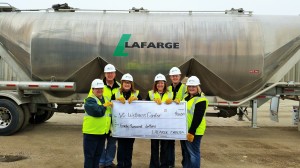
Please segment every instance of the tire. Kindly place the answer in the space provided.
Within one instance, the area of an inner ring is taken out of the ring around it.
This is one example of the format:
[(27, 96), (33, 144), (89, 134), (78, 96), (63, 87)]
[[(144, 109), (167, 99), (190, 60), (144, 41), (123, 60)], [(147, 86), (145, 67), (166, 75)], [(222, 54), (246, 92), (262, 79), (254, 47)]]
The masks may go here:
[[(48, 120), (53, 116), (55, 112), (53, 111), (48, 111), (48, 116), (46, 120), (47, 121)], [(48, 107), (53, 107), (54, 109), (55, 105), (56, 104), (48, 104)]]
[[(34, 124), (40, 124), (46, 121), (52, 117), (54, 113), (53, 111), (49, 111), (40, 109), (38, 109), (37, 113), (32, 115), (30, 119), (29, 118), (29, 123)], [(45, 104), (42, 106), (52, 107), (52, 105), (50, 104)]]
[(22, 125), (20, 130), (18, 131), (24, 130), (29, 123), (29, 119), (31, 118), (31, 115), (28, 105), (24, 104), (26, 105), (22, 105), (22, 107), (24, 114), (24, 120), (23, 125)]
[(24, 113), (21, 107), (19, 106), (14, 102), (10, 100), (4, 99), (0, 99), (0, 135), (10, 135), (18, 131), (22, 126), (24, 122)]
[(50, 119), (54, 114), (53, 110), (52, 112), (51, 110), (49, 113), (48, 111), (48, 116), (46, 120), (46, 121)]

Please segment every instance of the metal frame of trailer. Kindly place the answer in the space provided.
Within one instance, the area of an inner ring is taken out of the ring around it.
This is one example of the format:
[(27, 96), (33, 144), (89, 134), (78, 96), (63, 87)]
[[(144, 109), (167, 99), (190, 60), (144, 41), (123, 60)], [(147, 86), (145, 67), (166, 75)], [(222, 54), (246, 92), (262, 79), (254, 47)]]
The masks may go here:
[[(54, 113), (54, 112), (75, 113), (80, 113), (85, 112), (81, 109), (76, 109), (76, 107), (82, 106), (84, 98), (87, 94), (77, 94), (76, 97), (72, 97), (64, 99), (55, 99), (49, 94), (44, 93), (44, 91), (76, 91), (75, 83), (71, 82), (37, 82), (31, 81), (27, 82), (9, 81), (0, 81), (0, 100), (8, 101), (16, 109), (23, 106), (23, 115), (29, 115), (29, 111), (36, 113), (40, 110), (45, 110)], [(272, 120), (278, 121), (278, 117), (279, 99), (290, 99), (300, 102), (299, 98), (300, 92), (300, 83), (277, 82), (268, 86), (262, 90), (243, 100), (234, 102), (224, 100), (214, 96), (207, 96), (210, 102), (209, 106), (213, 107), (221, 112), (213, 113), (207, 112), (207, 116), (224, 117), (230, 117), (235, 115), (244, 116), (251, 120), (251, 128), (258, 128), (257, 119), (257, 115), (258, 107), (265, 103), (271, 99), (270, 107), (270, 111), (276, 118)], [(1, 123), (2, 125), (6, 122), (2, 119), (6, 117), (12, 113), (8, 110), (0, 110)], [(23, 127), (24, 123), (20, 122), (16, 127), (19, 129), (14, 129), (14, 133)], [(46, 106), (44, 104), (59, 103), (57, 107)], [(246, 108), (252, 108), (252, 116), (249, 117)], [(40, 97), (46, 96), (48, 98), (41, 99)], [(17, 113), (22, 113), (20, 109)], [(25, 122), (24, 116), (22, 121)], [(299, 112), (299, 105), (298, 107), (298, 114)], [(236, 112), (239, 111), (239, 114)]]
[[(249, 120), (251, 120), (251, 127), (256, 129), (258, 125), (257, 122), (257, 112), (259, 107), (271, 99), (270, 106), (270, 113), (274, 117), (270, 119), (278, 122), (278, 115), (279, 103), (280, 99), (288, 99), (298, 101), (298, 115), (299, 117), (300, 97), (300, 82), (278, 82), (276, 83), (267, 85), (264, 89), (240, 101), (227, 101), (214, 96), (212, 97), (208, 96), (209, 102), (210, 102), (209, 106), (217, 107), (215, 109), (221, 109), (226, 106), (228, 109), (232, 108), (236, 108), (238, 112), (234, 112), (230, 115), (230, 111), (225, 112), (225, 114), (219, 113), (208, 114), (209, 116), (228, 117), (232, 116), (236, 114), (241, 118), (238, 119), (242, 120), (241, 117), (245, 116)], [(253, 116), (249, 117), (247, 111), (247, 107), (250, 107), (252, 110), (252, 115)], [(300, 122), (297, 123), (300, 129)]]

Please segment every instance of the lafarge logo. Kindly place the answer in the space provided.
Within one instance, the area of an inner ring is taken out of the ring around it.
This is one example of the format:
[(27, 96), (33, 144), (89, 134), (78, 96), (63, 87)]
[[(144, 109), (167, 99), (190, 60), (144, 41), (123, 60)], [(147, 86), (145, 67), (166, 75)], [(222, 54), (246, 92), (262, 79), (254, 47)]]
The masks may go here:
[(116, 48), (115, 49), (113, 56), (128, 56), (128, 54), (129, 53), (125, 52), (125, 48), (145, 48), (145, 49), (149, 48), (166, 49), (179, 49), (179, 42), (136, 42), (130, 43), (128, 42), (131, 36), (131, 34), (123, 34)]

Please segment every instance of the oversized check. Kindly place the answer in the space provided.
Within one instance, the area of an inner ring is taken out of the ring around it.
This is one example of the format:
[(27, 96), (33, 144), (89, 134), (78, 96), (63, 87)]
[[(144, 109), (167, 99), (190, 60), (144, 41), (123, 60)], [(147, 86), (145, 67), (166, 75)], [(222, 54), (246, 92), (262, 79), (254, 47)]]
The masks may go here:
[(181, 102), (178, 104), (174, 103), (167, 105), (163, 103), (159, 105), (152, 101), (134, 101), (130, 104), (128, 104), (127, 100), (125, 104), (123, 104), (118, 101), (113, 101), (112, 116), (113, 126), (112, 132), (112, 136), (117, 137), (156, 139), (172, 139), (185, 140), (186, 138), (187, 131), (186, 106), (186, 102)]

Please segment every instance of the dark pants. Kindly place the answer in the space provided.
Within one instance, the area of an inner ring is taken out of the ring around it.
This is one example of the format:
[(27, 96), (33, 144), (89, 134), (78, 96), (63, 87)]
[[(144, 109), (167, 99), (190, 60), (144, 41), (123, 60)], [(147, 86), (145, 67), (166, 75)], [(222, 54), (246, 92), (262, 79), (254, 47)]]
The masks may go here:
[(133, 147), (135, 139), (133, 138), (118, 138), (118, 142), (117, 157), (118, 164), (117, 165), (118, 168), (131, 168), (132, 166), (132, 159)]
[(168, 166), (173, 167), (175, 166), (175, 140), (168, 140), (168, 152), (167, 150), (168, 154)]
[(101, 156), (105, 143), (105, 136), (107, 135), (97, 135), (87, 134), (83, 134), (83, 139), (84, 157), (84, 168), (98, 168), (99, 166), (99, 160)]
[[(151, 153), (150, 168), (167, 168), (168, 166), (168, 154), (167, 150), (168, 146), (168, 140), (163, 140), (151, 139)], [(159, 149), (159, 145), (160, 147), (160, 152)]]

